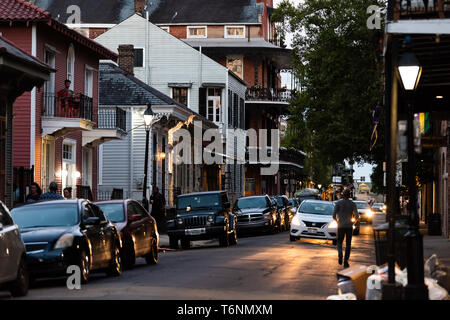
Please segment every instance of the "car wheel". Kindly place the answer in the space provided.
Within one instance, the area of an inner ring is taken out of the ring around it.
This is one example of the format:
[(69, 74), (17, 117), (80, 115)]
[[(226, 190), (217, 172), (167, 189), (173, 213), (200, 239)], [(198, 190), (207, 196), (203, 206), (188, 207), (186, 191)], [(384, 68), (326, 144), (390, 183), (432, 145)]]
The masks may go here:
[(158, 262), (158, 250), (156, 236), (153, 236), (151, 242), (151, 250), (145, 257), (146, 263), (151, 265), (159, 263)]
[(110, 262), (110, 266), (107, 271), (107, 275), (110, 276), (115, 276), (113, 277), (120, 276), (122, 273), (122, 263), (121, 254), (119, 246), (115, 244), (113, 249), (112, 256), (112, 261)]
[(15, 297), (19, 297), (27, 295), (29, 286), (29, 281), (28, 272), (27, 272), (25, 259), (26, 258), (22, 257), (19, 264), (17, 273), (17, 277), (15, 281), (10, 284), (9, 290), (12, 296)]
[(295, 241), (297, 240), (297, 237), (290, 235), (290, 241), (294, 242)]
[(169, 237), (169, 247), (172, 249), (178, 249), (178, 239), (174, 237)]
[(230, 243), (229, 235), (227, 231), (225, 231), (219, 238), (219, 243), (220, 247), (228, 247)]
[(181, 239), (181, 246), (183, 250), (187, 250), (190, 249), (190, 241), (187, 239)]
[(80, 256), (78, 264), (79, 267), (81, 272), (81, 282), (82, 284), (86, 284), (88, 281), (89, 276), (90, 272), (90, 257), (85, 249), (84, 249), (80, 252)]

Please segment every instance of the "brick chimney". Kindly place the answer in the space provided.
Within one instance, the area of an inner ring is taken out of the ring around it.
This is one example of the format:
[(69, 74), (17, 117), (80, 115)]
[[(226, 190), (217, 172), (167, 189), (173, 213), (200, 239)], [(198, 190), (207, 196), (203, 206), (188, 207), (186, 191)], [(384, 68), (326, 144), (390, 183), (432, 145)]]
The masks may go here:
[(132, 45), (119, 45), (118, 50), (119, 55), (118, 62), (119, 67), (128, 74), (134, 75), (134, 46)]
[(145, 12), (146, 0), (134, 0), (134, 9), (135, 13), (139, 14), (144, 17), (145, 16)]

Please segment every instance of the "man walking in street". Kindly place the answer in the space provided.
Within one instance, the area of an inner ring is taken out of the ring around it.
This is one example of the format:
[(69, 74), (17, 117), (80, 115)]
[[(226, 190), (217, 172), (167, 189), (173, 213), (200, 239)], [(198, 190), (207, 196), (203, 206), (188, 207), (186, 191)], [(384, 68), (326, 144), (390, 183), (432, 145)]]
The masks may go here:
[(346, 243), (344, 263), (344, 267), (347, 268), (349, 267), (348, 261), (350, 257), (351, 248), (351, 244), (353, 229), (353, 225), (352, 218), (358, 219), (358, 211), (356, 206), (353, 201), (349, 200), (350, 196), (350, 189), (345, 189), (342, 195), (342, 199), (336, 202), (334, 209), (333, 215), (333, 219), (337, 221), (338, 226), (337, 231), (337, 244), (339, 264), (342, 265), (342, 247), (344, 236), (346, 239)]
[(41, 200), (64, 200), (63, 196), (57, 193), (58, 189), (58, 186), (56, 182), (51, 182), (49, 186), (49, 192), (43, 193), (45, 194), (41, 194), (40, 199)]
[(155, 219), (157, 224), (158, 230), (162, 231), (163, 233), (165, 230), (165, 226), (163, 225), (164, 221), (164, 210), (166, 202), (165, 201), (164, 197), (159, 191), (158, 187), (155, 186), (152, 194), (150, 198), (150, 202), (152, 205), (152, 209), (151, 214)]

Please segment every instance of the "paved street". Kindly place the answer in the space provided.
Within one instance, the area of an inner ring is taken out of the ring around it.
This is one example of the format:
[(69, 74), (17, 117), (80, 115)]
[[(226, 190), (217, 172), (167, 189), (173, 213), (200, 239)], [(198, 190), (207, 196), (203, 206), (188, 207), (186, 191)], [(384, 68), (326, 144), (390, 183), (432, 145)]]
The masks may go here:
[[(24, 299), (183, 299), (291, 299), (326, 299), (327, 295), (337, 294), (336, 271), (343, 268), (337, 264), (337, 252), (331, 241), (303, 239), (294, 243), (290, 242), (288, 232), (271, 235), (241, 237), (236, 247), (220, 248), (217, 241), (204, 242), (188, 251), (169, 251), (161, 253), (158, 265), (148, 267), (143, 259), (139, 259), (136, 267), (132, 270), (125, 271), (120, 278), (108, 278), (103, 274), (93, 275), (90, 282), (79, 290), (70, 291), (66, 288), (64, 279), (38, 281)], [(371, 264), (375, 262), (372, 230), (370, 226), (362, 226), (360, 235), (353, 238), (354, 249), (349, 264), (361, 263)]]

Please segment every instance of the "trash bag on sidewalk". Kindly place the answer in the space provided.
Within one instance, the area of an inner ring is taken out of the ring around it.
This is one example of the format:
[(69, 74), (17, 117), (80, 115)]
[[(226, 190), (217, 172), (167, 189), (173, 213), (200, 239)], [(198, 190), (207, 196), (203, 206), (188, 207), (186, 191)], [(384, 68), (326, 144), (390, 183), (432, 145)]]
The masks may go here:
[(429, 296), (429, 300), (447, 300), (448, 294), (447, 290), (442, 287), (438, 284), (437, 280), (430, 278), (425, 277), (425, 284), (427, 285), (428, 289)]
[(340, 295), (344, 294), (351, 293), (356, 295), (356, 290), (355, 288), (352, 280), (346, 280), (344, 281), (339, 281), (338, 284), (338, 294)]
[(436, 254), (433, 254), (430, 258), (426, 260), (424, 267), (424, 271), (425, 277), (428, 277), (437, 280), (438, 284), (446, 290), (450, 290), (450, 274), (448, 268), (444, 265), (440, 263), (438, 258)]
[(378, 274), (373, 274), (367, 279), (366, 292), (365, 300), (382, 300), (382, 288), (383, 284), (387, 282), (385, 278)]
[(327, 300), (357, 300), (357, 298), (355, 294), (351, 293), (345, 293), (347, 294), (333, 295), (329, 296), (328, 295)]

